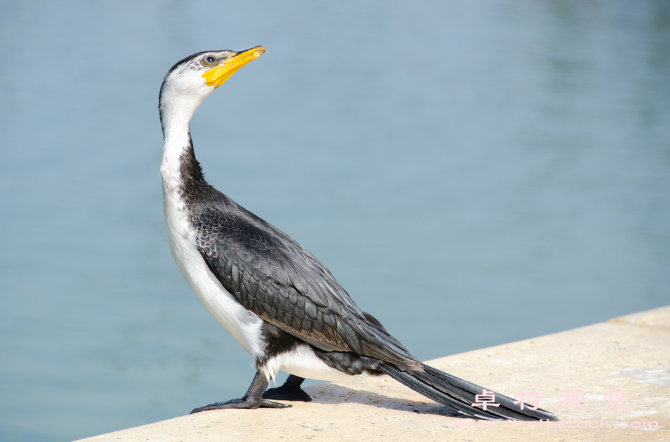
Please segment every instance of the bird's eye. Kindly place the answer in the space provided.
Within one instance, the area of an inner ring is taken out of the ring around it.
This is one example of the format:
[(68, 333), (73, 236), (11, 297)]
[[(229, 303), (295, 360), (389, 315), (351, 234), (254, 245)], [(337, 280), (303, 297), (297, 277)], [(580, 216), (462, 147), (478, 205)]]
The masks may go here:
[(216, 58), (210, 55), (208, 55), (201, 59), (201, 63), (202, 65), (210, 67), (216, 64), (217, 60)]

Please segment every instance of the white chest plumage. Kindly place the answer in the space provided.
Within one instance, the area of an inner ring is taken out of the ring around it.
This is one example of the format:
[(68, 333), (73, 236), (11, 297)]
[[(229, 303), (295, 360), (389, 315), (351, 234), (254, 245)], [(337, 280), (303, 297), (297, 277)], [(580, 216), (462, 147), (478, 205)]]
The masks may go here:
[(169, 153), (167, 144), (161, 168), (161, 172), (163, 179), (163, 187), (164, 209), (168, 232), (169, 243), (173, 257), (181, 272), (205, 307), (214, 317), (252, 356), (256, 357), (262, 354), (264, 350), (264, 345), (261, 338), (261, 329), (263, 322), (258, 316), (242, 307), (222, 285), (211, 272), (195, 245), (195, 232), (190, 226), (186, 204), (181, 195), (180, 190), (181, 186), (178, 163), (179, 159)]
[[(262, 356), (265, 347), (261, 337), (261, 329), (263, 322), (257, 315), (241, 306), (213, 275), (195, 246), (194, 232), (189, 223), (186, 205), (180, 195), (180, 177), (171, 171), (169, 158), (164, 158), (162, 167), (164, 206), (169, 242), (173, 257), (181, 272), (205, 307), (228, 332), (254, 357)], [(288, 352), (269, 359), (263, 369), (268, 378), (273, 378), (279, 370), (307, 378), (345, 382), (351, 377), (328, 366), (316, 356), (309, 346), (305, 345)]]
[[(257, 315), (241, 306), (213, 275), (195, 245), (195, 234), (189, 222), (186, 203), (180, 195), (181, 181), (178, 170), (178, 158), (171, 158), (166, 149), (161, 168), (165, 216), (167, 225), (169, 242), (173, 257), (182, 274), (205, 307), (228, 332), (255, 358), (262, 356), (265, 349), (261, 336), (261, 329), (263, 322)], [(307, 378), (344, 382), (351, 377), (328, 366), (316, 356), (309, 346), (305, 345), (267, 360), (263, 370), (268, 378), (273, 378), (279, 370)]]

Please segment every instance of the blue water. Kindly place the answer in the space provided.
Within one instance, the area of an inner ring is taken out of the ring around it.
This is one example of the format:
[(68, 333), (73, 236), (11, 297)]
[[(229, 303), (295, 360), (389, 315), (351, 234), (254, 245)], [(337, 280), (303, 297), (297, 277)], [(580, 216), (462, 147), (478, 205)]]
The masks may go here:
[(270, 52), (243, 69), (202, 105), (191, 126), (197, 154), (211, 183), (254, 212), (289, 233), (325, 263), (363, 309), (372, 313), (418, 357), (427, 359), (555, 332), (670, 303), (670, 9), (667, 2), (638, 0), (578, 1), (280, 1), (1, 2), (0, 18), (0, 440), (56, 441), (80, 438), (181, 415), (198, 405), (241, 396), (253, 376), (250, 357), (207, 313), (179, 274), (167, 245), (159, 172), (163, 145), (156, 107), (159, 86), (170, 65), (197, 50), (266, 46)]

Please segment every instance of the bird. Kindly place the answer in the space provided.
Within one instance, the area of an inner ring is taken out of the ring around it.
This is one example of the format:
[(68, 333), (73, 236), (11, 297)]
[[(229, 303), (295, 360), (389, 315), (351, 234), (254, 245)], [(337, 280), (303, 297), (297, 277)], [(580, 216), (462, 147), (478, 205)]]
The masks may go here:
[[(189, 123), (199, 105), (238, 70), (266, 52), (266, 47), (258, 46), (241, 51), (225, 50), (197, 52), (179, 61), (167, 72), (161, 85), (158, 105), (164, 143), (161, 171), (165, 216), (171, 253), (179, 269), (199, 299), (214, 317), (252, 356), (256, 373), (244, 397), (195, 408), (192, 413), (223, 409), (285, 408), (292, 405), (277, 401), (310, 401), (311, 397), (301, 387), (305, 378), (328, 381), (345, 382), (357, 376), (370, 377), (387, 375), (459, 415), (473, 418), (497, 420), (558, 420), (555, 415), (441, 371), (419, 361), (371, 315), (361, 310), (324, 264), (287, 234), (239, 205), (206, 181), (200, 164), (195, 156)], [(281, 387), (266, 389), (280, 370), (290, 375)], [(495, 398), (496, 405), (487, 407), (483, 401), (487, 392)]]

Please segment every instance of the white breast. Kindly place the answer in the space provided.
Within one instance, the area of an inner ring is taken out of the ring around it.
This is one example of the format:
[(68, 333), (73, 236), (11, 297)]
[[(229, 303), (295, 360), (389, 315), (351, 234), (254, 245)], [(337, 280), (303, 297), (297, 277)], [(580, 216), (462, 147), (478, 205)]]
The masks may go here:
[(165, 164), (170, 161), (165, 157), (162, 165), (164, 206), (169, 242), (173, 257), (182, 274), (205, 307), (214, 317), (252, 356), (257, 357), (263, 353), (264, 347), (261, 337), (262, 320), (255, 314), (247, 310), (236, 301), (233, 297), (221, 284), (211, 272), (195, 245), (195, 233), (188, 222), (187, 208), (178, 191), (179, 185), (179, 177), (170, 164)]

